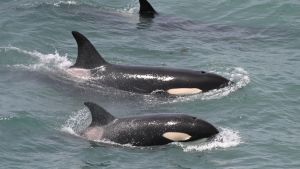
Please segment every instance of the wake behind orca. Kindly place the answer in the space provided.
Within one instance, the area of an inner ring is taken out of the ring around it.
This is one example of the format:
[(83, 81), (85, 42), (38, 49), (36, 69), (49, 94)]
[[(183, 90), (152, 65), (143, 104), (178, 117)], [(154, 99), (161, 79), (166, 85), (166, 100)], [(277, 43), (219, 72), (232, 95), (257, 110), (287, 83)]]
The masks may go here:
[(121, 144), (130, 144), (134, 146), (147, 146), (162, 145), (174, 142), (183, 142), (192, 141), (200, 139), (209, 138), (219, 133), (219, 131), (211, 124), (205, 121), (192, 116), (181, 114), (161, 114), (138, 116), (122, 118), (116, 118), (97, 104), (90, 102), (83, 103), (89, 108), (92, 116), (92, 121), (89, 127), (80, 134), (85, 138), (92, 141), (112, 141)]
[(112, 64), (105, 61), (88, 39), (83, 35), (78, 32), (74, 31), (72, 33), (78, 45), (78, 56), (74, 65), (70, 67), (67, 71), (71, 76), (84, 77), (88, 79), (93, 83), (115, 88), (126, 91), (132, 92), (149, 94), (155, 92), (165, 92), (171, 95), (186, 95), (195, 94), (221, 88), (227, 86), (230, 81), (223, 77), (212, 73), (208, 73), (204, 71), (199, 71), (180, 69), (173, 69), (161, 67), (130, 66)]

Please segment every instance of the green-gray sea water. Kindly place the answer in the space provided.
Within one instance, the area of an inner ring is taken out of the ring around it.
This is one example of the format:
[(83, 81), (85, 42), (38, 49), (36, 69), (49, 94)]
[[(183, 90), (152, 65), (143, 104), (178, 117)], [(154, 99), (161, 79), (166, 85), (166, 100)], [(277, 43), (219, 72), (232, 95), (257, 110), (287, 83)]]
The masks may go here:
[[(167, 0), (163, 1), (149, 0), (159, 14), (156, 18), (150, 19), (139, 18), (138, 13), (139, 6), (137, 0), (25, 0), (0, 0), (0, 164), (0, 168), (19, 168), (23, 169), (40, 168), (85, 168), (113, 168), (128, 169), (141, 168), (196, 169), (221, 168), (248, 169), (300, 168), (300, 111), (300, 1), (294, 0), (238, 0), (199, 0), (193, 1)], [(217, 73), (235, 82), (233, 86), (197, 95), (173, 98), (168, 98), (131, 93), (105, 87), (89, 85), (82, 80), (69, 78), (65, 70), (74, 63), (77, 56), (77, 45), (71, 34), (73, 30), (79, 31), (88, 37), (106, 60), (112, 63), (128, 65), (155, 66), (201, 70)], [(119, 145), (108, 142), (92, 143), (78, 136), (78, 132), (87, 126), (91, 120), (89, 112), (82, 103), (86, 101), (92, 101), (102, 106), (117, 117), (123, 117), (153, 113), (184, 113), (204, 119), (216, 126), (221, 131), (215, 139), (206, 142), (174, 143), (165, 146), (145, 147), (135, 147), (128, 145)]]

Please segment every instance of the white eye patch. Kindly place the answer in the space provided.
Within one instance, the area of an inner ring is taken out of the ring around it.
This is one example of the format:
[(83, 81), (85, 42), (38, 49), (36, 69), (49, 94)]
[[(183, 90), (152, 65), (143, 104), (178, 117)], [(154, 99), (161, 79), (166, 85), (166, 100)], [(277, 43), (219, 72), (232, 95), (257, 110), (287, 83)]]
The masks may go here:
[(202, 92), (203, 91), (197, 88), (173, 88), (168, 90), (167, 89), (167, 93), (171, 94), (172, 95), (190, 95), (197, 94)]
[(191, 137), (190, 135), (185, 133), (179, 132), (167, 132), (162, 135), (163, 137), (173, 141), (186, 141), (190, 139)]

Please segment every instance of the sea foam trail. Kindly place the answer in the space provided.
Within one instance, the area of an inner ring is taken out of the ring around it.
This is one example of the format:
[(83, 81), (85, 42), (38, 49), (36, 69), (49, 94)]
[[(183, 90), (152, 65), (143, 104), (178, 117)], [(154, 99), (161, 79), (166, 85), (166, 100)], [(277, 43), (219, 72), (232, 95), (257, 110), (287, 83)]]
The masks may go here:
[(43, 1), (30, 3), (20, 4), (21, 5), (24, 7), (35, 7), (37, 8), (42, 7), (46, 5), (48, 6), (52, 6), (58, 8), (76, 6), (84, 6), (99, 9), (99, 13), (102, 10), (104, 10), (122, 14), (129, 15), (130, 15), (138, 13), (139, 7), (139, 3), (135, 0), (132, 1), (128, 3), (125, 4), (128, 4), (121, 8), (117, 8), (106, 6), (104, 5), (107, 5), (100, 2), (97, 2), (81, 0), (49, 0), (47, 1)]
[(66, 5), (75, 5), (78, 3), (76, 1), (68, 0), (64, 1), (60, 1), (56, 2), (53, 3), (54, 6), (60, 6), (61, 4)]
[(15, 47), (9, 46), (11, 47), (0, 47), (0, 49), (4, 49), (6, 51), (13, 50), (11, 51), (16, 51), (20, 53), (28, 55), (34, 58), (38, 59), (38, 63), (28, 65), (20, 64), (13, 65), (14, 67), (18, 67), (33, 71), (43, 70), (44, 69), (49, 71), (64, 70), (71, 66), (72, 64), (72, 62), (67, 58), (67, 54), (66, 54), (63, 56), (62, 56), (56, 51), (55, 50), (54, 54), (44, 54), (37, 51), (29, 51), (25, 50)]

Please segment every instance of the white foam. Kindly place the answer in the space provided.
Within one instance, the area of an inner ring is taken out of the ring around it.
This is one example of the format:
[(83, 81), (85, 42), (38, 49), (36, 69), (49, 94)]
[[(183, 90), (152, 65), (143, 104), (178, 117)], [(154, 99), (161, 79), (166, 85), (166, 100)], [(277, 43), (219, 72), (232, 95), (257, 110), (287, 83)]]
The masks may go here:
[(138, 5), (139, 3), (135, 1), (131, 2), (130, 2), (127, 7), (122, 8), (124, 9), (118, 10), (117, 11), (123, 14), (133, 14), (138, 13), (139, 9), (139, 5)]
[(55, 74), (55, 78), (62, 78), (66, 80), (69, 80), (81, 83), (85, 82), (88, 80), (92, 79), (91, 75), (89, 70), (77, 71), (81, 69), (69, 69), (69, 68), (72, 64), (72, 62), (67, 58), (68, 54), (62, 55), (61, 55), (56, 51), (52, 54), (44, 54), (37, 51), (29, 51), (21, 49), (16, 47), (10, 47), (12, 46), (8, 47), (0, 47), (0, 49), (4, 49), (5, 51), (9, 51), (9, 50), (18, 52), (29, 56), (38, 60), (37, 63), (29, 64), (30, 65), (22, 64), (9, 65), (6, 67), (12, 67), (21, 69), (29, 71), (36, 71), (41, 72), (54, 73)]
[(90, 114), (86, 107), (83, 109), (73, 113), (72, 114), (65, 123), (65, 124), (62, 125), (61, 130), (62, 131), (70, 134), (73, 135), (79, 136), (79, 132), (80, 133), (87, 128), (91, 121), (90, 119), (89, 121)]
[(15, 47), (9, 46), (11, 47), (0, 47), (0, 49), (4, 49), (6, 51), (13, 50), (11, 51), (16, 51), (20, 53), (28, 55), (39, 60), (38, 63), (29, 65), (23, 65), (18, 64), (13, 66), (18, 67), (20, 67), (26, 69), (32, 70), (33, 71), (45, 69), (49, 71), (61, 70), (65, 70), (72, 65), (72, 62), (67, 58), (67, 54), (66, 54), (63, 56), (62, 56), (56, 51), (55, 50), (54, 54), (44, 54), (37, 51), (29, 51), (25, 50)]
[(12, 119), (12, 117), (0, 117), (0, 121), (3, 121)]
[(220, 149), (220, 148), (224, 149), (237, 146), (238, 145), (242, 143), (242, 141), (238, 131), (235, 131), (231, 129), (226, 128), (222, 128), (219, 130), (221, 130), (219, 134), (218, 133), (214, 139), (207, 142), (201, 143), (193, 142), (195, 143), (178, 143), (180, 142), (172, 143), (182, 148), (184, 152), (188, 152), (197, 151), (197, 152), (208, 151), (216, 149)]
[(68, 0), (64, 1), (60, 1), (56, 2), (55, 1), (53, 5), (59, 7), (61, 4), (66, 5), (75, 5), (78, 3), (76, 1)]
[(235, 83), (231, 85), (220, 89), (214, 90), (204, 93), (203, 92), (203, 96), (204, 96), (202, 100), (218, 99), (228, 95), (233, 92), (234, 92), (250, 83), (250, 78), (248, 72), (244, 70), (244, 69), (240, 67), (237, 67), (230, 70), (232, 72), (213, 72), (222, 75), (229, 76), (229, 80)]
[[(83, 137), (79, 134), (81, 133), (90, 125), (91, 121), (90, 113), (88, 109), (86, 108), (85, 108), (73, 113), (72, 114), (67, 120), (61, 127), (60, 131), (79, 137)], [(107, 144), (120, 146), (127, 147), (136, 147), (130, 144), (122, 144), (116, 143), (112, 141), (104, 139), (100, 139), (102, 140), (91, 140), (95, 142)], [(84, 139), (86, 139), (85, 137)]]

